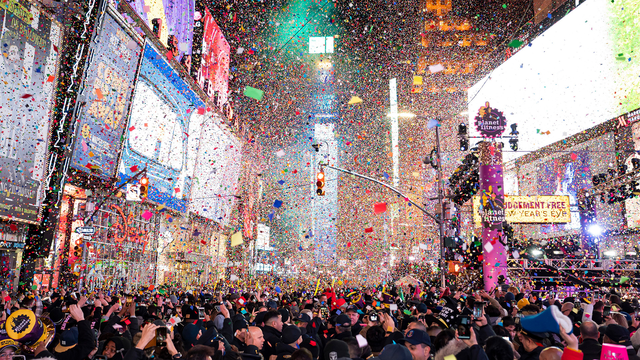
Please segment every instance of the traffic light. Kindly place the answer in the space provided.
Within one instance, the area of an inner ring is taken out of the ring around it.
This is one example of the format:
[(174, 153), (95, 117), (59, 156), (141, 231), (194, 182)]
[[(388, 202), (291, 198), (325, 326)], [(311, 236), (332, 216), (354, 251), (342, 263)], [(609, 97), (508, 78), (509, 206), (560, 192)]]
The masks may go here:
[(517, 124), (513, 123), (515, 124), (510, 125), (511, 129), (512, 129), (510, 133), (512, 137), (509, 141), (510, 147), (513, 151), (517, 151), (518, 149), (518, 138), (519, 133), (517, 129)]
[(469, 147), (469, 143), (467, 135), (467, 126), (464, 124), (460, 124), (458, 127), (458, 135), (460, 143), (460, 151), (468, 151)]
[(511, 138), (509, 141), (510, 147), (513, 151), (517, 151), (518, 149), (518, 139), (516, 138)]
[(148, 197), (148, 193), (149, 179), (145, 176), (144, 176), (140, 179), (139, 183), (140, 187), (140, 198), (143, 199), (147, 198)]
[(82, 250), (83, 240), (81, 239), (76, 239), (75, 242), (75, 244), (73, 248), (73, 256), (77, 258), (81, 258), (82, 256)]
[(316, 181), (317, 188), (317, 192), (316, 190), (317, 195), (321, 196), (325, 196), (325, 192), (324, 188), (325, 184), (325, 175), (323, 171), (320, 171), (317, 175), (317, 183)]

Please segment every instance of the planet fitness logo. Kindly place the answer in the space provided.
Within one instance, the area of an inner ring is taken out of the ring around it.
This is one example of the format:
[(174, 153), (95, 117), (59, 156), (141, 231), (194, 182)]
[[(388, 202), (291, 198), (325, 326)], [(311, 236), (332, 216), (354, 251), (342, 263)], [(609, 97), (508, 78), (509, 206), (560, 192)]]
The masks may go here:
[(474, 123), (477, 130), (483, 138), (495, 138), (501, 136), (505, 131), (507, 124), (506, 119), (501, 111), (495, 108), (491, 108), (489, 102), (486, 102), (484, 106), (479, 109), (478, 115), (476, 115)]
[(11, 326), (12, 331), (16, 334), (20, 334), (28, 330), (31, 323), (31, 321), (28, 315), (19, 315), (14, 318), (13, 319)]

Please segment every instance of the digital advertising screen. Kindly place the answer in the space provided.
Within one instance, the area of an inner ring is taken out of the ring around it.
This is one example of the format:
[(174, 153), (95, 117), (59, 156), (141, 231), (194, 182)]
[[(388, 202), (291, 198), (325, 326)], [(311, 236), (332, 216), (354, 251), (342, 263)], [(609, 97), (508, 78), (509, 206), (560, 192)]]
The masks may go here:
[(121, 27), (108, 12), (104, 18), (102, 28), (99, 35), (93, 44), (94, 50), (93, 60), (87, 69), (85, 82), (86, 88), (82, 99), (86, 104), (78, 116), (79, 123), (71, 163), (72, 167), (98, 176), (104, 179), (112, 178), (115, 174), (121, 145), (121, 139), (127, 120), (136, 78), (137, 70), (142, 52), (142, 46)]
[[(230, 60), (230, 46), (220, 28), (209, 10), (205, 5), (205, 1), (199, 1), (196, 16), (195, 26), (192, 75), (196, 80), (198, 84), (209, 97), (219, 102), (220, 106), (227, 104), (228, 94), (229, 68)], [(218, 97), (216, 100), (214, 95)]]
[(2, 23), (0, 63), (0, 132), (0, 218), (5, 218), (32, 223), (38, 223), (41, 203), (44, 196), (43, 182), (47, 176), (46, 165), (48, 146), (49, 122), (55, 100), (54, 95), (57, 82), (60, 53), (63, 34), (62, 26), (47, 16), (36, 6), (27, 0), (0, 0), (0, 22)]
[[(596, 0), (587, 0), (565, 16), (533, 41), (469, 89), (468, 95), (469, 103), (468, 111), (471, 124), (479, 109), (487, 102), (504, 113), (508, 124), (518, 123), (519, 136), (519, 152), (504, 151), (505, 161), (510, 160), (558, 141), (637, 108), (640, 103), (640, 63), (635, 56), (640, 46), (640, 22), (636, 21), (640, 13), (640, 2), (629, 0), (604, 1)], [(478, 136), (478, 132), (471, 126), (470, 136)], [(510, 132), (508, 126), (505, 136)]]
[(170, 51), (171, 55), (189, 71), (191, 66), (191, 60), (195, 11), (195, 0), (127, 0), (130, 5), (153, 32), (159, 35), (160, 40)]
[(200, 127), (191, 123), (201, 123), (205, 112), (205, 105), (189, 86), (151, 44), (147, 43), (144, 49), (144, 53), (134, 94), (131, 112), (119, 168), (119, 176), (122, 183), (145, 167), (150, 182), (148, 199), (153, 202), (164, 205), (177, 211), (186, 212), (193, 176), (193, 163), (188, 156), (198, 150), (200, 135), (190, 134)]
[(234, 195), (238, 194), (238, 181), (242, 168), (240, 143), (234, 136), (226, 132), (217, 125), (222, 120), (216, 114), (205, 122), (200, 135), (200, 143), (191, 194), (191, 200), (189, 206), (189, 211), (214, 221), (224, 226), (228, 223), (230, 214), (236, 200)]

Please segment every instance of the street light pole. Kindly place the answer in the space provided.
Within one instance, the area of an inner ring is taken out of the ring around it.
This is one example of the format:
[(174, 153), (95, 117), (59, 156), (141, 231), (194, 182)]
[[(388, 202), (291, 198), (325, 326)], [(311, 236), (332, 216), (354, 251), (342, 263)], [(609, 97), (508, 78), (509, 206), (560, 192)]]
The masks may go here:
[(446, 280), (445, 263), (444, 231), (444, 223), (445, 211), (443, 201), (442, 163), (441, 156), (441, 150), (439, 134), (439, 126), (435, 126), (436, 138), (437, 156), (437, 160), (438, 168), (437, 166), (438, 178), (438, 199), (440, 210), (439, 232), (440, 250), (440, 259), (439, 263), (441, 279), (441, 286), (445, 287)]

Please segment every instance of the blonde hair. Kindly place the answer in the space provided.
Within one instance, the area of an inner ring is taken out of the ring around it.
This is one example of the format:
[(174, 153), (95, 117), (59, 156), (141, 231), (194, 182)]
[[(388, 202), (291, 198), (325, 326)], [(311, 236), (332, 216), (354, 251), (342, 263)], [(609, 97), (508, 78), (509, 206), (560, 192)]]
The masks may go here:
[(625, 328), (626, 329), (628, 329), (628, 323), (624, 315), (618, 312), (615, 312), (611, 314), (613, 320), (616, 321), (617, 324)]

